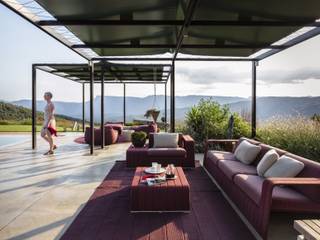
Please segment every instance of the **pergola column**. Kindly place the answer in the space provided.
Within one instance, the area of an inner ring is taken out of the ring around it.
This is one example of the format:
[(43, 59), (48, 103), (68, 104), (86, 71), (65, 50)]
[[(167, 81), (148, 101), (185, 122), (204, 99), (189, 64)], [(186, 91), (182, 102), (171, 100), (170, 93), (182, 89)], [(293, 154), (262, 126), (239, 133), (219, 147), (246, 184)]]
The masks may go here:
[(103, 150), (105, 143), (105, 139), (104, 122), (104, 90), (105, 76), (104, 78), (105, 68), (104, 61), (101, 67), (101, 117), (100, 124), (101, 142), (101, 147)]
[(85, 83), (82, 83), (82, 131), (85, 132)]
[(90, 75), (90, 129), (91, 135), (90, 154), (93, 154), (94, 150), (94, 65), (93, 61), (89, 61)]
[(32, 149), (35, 149), (37, 145), (36, 132), (37, 117), (36, 96), (36, 71), (37, 69), (35, 65), (33, 63), (32, 68)]
[(126, 84), (123, 84), (123, 123), (125, 126), (126, 122)]
[(165, 91), (164, 97), (165, 95), (164, 104), (164, 108), (165, 112), (164, 116), (165, 122), (165, 130), (167, 133), (167, 81), (164, 85), (164, 93)]
[(252, 138), (256, 137), (256, 67), (258, 66), (258, 62), (256, 61), (252, 61), (252, 98), (251, 121), (251, 136)]
[(175, 132), (175, 63), (173, 60), (172, 64), (171, 75), (171, 79), (170, 84), (171, 82), (170, 91), (171, 89), (170, 100), (170, 130), (171, 132)]

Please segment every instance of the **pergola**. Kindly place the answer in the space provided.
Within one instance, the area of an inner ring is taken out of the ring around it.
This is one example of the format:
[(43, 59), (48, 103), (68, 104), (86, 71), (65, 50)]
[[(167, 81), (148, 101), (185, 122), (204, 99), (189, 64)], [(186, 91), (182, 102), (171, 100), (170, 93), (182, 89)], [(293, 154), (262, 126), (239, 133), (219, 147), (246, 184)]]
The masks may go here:
[[(88, 60), (90, 72), (90, 92), (93, 96), (93, 87), (96, 63), (115, 61), (170, 61), (172, 66), (170, 83), (171, 95), (170, 107), (171, 111), (170, 122), (171, 131), (174, 131), (175, 105), (174, 97), (175, 87), (175, 61), (248, 61), (252, 63), (252, 138), (256, 133), (256, 68), (259, 61), (313, 37), (320, 33), (320, 0), (285, 0), (281, 1), (273, 0), (268, 1), (256, 0), (239, 1), (233, 0), (123, 0), (87, 1), (39, 0), (35, 1), (21, 0), (0, 0), (3, 4), (83, 57)], [(165, 57), (155, 55), (166, 53)], [(94, 119), (90, 119), (91, 127)]]
[[(116, 64), (101, 60), (100, 62), (94, 65), (94, 69), (87, 64), (52, 64), (40, 63), (32, 65), (32, 129), (33, 148), (36, 148), (36, 94), (37, 78), (36, 71), (39, 70), (76, 82), (82, 85), (82, 129), (85, 130), (85, 85), (90, 83), (90, 126), (93, 130), (94, 124), (93, 84), (101, 84), (101, 117), (100, 121), (102, 130), (104, 127), (104, 95), (105, 84), (123, 84), (123, 122), (126, 123), (126, 84), (164, 84), (164, 97), (165, 95), (164, 111), (165, 123), (167, 123), (167, 85), (172, 69), (171, 64)], [(101, 130), (101, 148), (104, 148), (105, 136), (105, 132)], [(94, 142), (94, 135), (92, 135), (92, 142)]]

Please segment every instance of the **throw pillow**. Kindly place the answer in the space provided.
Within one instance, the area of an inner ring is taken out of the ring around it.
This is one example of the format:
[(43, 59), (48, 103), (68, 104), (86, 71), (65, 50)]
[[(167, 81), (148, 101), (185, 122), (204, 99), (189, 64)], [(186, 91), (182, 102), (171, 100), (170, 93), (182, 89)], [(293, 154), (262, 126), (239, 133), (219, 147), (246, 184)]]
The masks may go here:
[(135, 130), (122, 130), (121, 137), (123, 142), (131, 142), (131, 136), (134, 131)]
[(255, 160), (261, 149), (261, 147), (257, 145), (252, 144), (245, 140), (243, 140), (238, 146), (235, 151), (235, 155), (236, 159), (237, 159), (243, 163), (248, 165), (252, 163)]
[(257, 172), (259, 176), (264, 176), (264, 173), (278, 160), (279, 156), (277, 152), (273, 149), (272, 149), (265, 153), (263, 157), (260, 161), (257, 166)]
[(303, 169), (304, 168), (304, 164), (303, 163), (299, 161), (284, 155), (279, 158), (264, 174), (264, 177), (294, 177), (298, 175)]
[(153, 148), (177, 148), (178, 146), (178, 142), (179, 134), (177, 133), (157, 133), (153, 134), (153, 136), (154, 139)]

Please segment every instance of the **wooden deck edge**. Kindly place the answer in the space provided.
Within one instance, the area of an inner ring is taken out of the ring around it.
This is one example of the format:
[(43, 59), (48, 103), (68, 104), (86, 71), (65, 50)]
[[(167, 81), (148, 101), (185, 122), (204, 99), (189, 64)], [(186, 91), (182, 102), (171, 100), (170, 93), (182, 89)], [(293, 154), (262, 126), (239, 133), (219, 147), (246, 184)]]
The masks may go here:
[(233, 202), (223, 190), (220, 186), (211, 175), (203, 165), (202, 166), (204, 170), (205, 170), (209, 177), (212, 181), (218, 188), (221, 192), (224, 197), (228, 202), (236, 213), (237, 213), (240, 218), (248, 228), (249, 230), (254, 236), (257, 240), (263, 240), (256, 230), (254, 228)]

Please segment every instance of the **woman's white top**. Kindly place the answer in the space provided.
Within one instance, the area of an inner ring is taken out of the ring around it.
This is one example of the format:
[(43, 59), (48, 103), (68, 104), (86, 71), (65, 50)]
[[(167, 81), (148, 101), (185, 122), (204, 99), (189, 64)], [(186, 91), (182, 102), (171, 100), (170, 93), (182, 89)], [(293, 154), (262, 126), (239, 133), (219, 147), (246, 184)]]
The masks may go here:
[[(54, 129), (55, 127), (55, 123), (54, 110), (54, 106), (52, 102), (51, 103), (47, 103), (44, 109), (44, 121), (43, 125), (44, 127), (48, 127), (49, 123)], [(52, 111), (51, 113), (50, 107), (51, 106)]]

